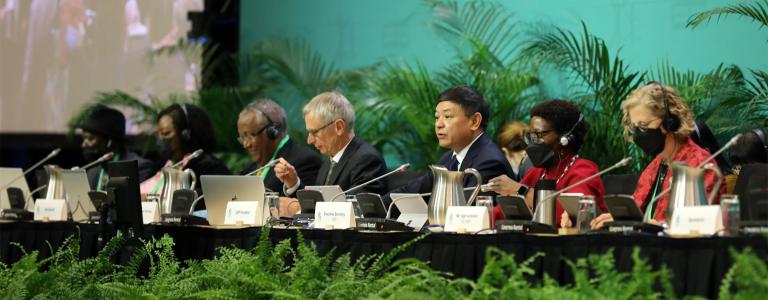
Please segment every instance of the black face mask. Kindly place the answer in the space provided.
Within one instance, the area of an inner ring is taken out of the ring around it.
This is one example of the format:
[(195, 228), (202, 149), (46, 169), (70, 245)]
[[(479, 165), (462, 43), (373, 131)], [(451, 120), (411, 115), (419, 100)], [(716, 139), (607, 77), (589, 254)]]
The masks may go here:
[(543, 143), (530, 143), (525, 150), (533, 165), (538, 168), (545, 168), (550, 167), (554, 159), (554, 153), (551, 148), (547, 145)]
[(83, 157), (87, 163), (91, 162), (96, 160), (105, 154), (107, 151), (106, 147), (104, 145), (98, 144), (100, 145), (96, 145), (88, 147), (82, 149), (82, 153)]
[(654, 157), (663, 151), (665, 143), (666, 137), (659, 127), (654, 129), (645, 129), (645, 132), (643, 132), (638, 129), (633, 129), (633, 137), (634, 143), (638, 146), (648, 155)]
[(156, 143), (156, 148), (161, 159), (166, 160), (168, 160), (172, 158), (175, 152), (172, 147), (171, 145), (172, 141), (171, 139), (158, 139)]

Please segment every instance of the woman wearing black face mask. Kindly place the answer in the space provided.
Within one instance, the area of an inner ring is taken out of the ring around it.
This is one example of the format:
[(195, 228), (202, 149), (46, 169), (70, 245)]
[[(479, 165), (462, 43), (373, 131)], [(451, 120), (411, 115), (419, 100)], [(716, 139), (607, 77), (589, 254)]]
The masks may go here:
[[(188, 104), (173, 104), (159, 113), (157, 119), (156, 140), (157, 138), (156, 150), (163, 164), (159, 171), (153, 176), (141, 184), (140, 188), (142, 196), (159, 193), (162, 189), (162, 168), (181, 162), (181, 169), (192, 169), (198, 178), (202, 175), (230, 175), (230, 171), (222, 161), (211, 154), (215, 147), (215, 138), (212, 126), (206, 113), (198, 107)], [(189, 159), (190, 154), (199, 149), (203, 149), (203, 154), (196, 158)], [(196, 187), (198, 194), (202, 194), (199, 183)]]
[[(586, 121), (578, 108), (572, 103), (562, 100), (553, 100), (540, 103), (532, 109), (531, 114), (530, 131), (527, 136), (527, 154), (534, 166), (519, 183), (504, 175), (494, 178), (489, 181), (494, 187), (494, 191), (501, 195), (524, 195), (527, 203), (530, 208), (533, 202), (533, 186), (541, 179), (556, 180), (556, 190), (564, 188), (591, 175), (599, 172), (597, 165), (593, 162), (579, 157), (578, 152), (584, 142), (587, 129)], [(568, 193), (582, 193), (586, 195), (593, 195), (599, 207), (604, 210), (605, 206), (603, 202), (604, 188), (601, 178), (597, 177), (569, 190)], [(497, 207), (494, 211), (494, 216), (498, 219), (504, 219), (501, 210)], [(564, 209), (557, 203), (557, 216), (563, 215)]]
[[(697, 166), (711, 156), (709, 152), (695, 144), (689, 136), (694, 130), (693, 114), (688, 107), (672, 88), (660, 84), (656, 82), (652, 82), (647, 85), (639, 88), (628, 95), (622, 106), (625, 138), (633, 142), (647, 155), (654, 157), (653, 161), (645, 168), (637, 182), (637, 187), (633, 195), (637, 204), (645, 214), (645, 219), (655, 224), (666, 222), (665, 213), (668, 204), (669, 193), (653, 201), (654, 198), (669, 187), (671, 175), (671, 169), (667, 167), (670, 161), (681, 161), (692, 167)], [(705, 177), (706, 193), (709, 194), (714, 187), (717, 177), (711, 172), (706, 172)], [(602, 214), (592, 222), (592, 228), (598, 228), (603, 226), (605, 222), (612, 221), (611, 214)], [(719, 204), (719, 195), (726, 189), (724, 184), (714, 201)]]

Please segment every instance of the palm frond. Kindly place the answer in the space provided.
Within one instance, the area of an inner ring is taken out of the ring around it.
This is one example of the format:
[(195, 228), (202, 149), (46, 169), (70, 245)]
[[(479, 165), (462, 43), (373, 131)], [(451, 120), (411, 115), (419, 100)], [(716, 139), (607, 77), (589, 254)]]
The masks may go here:
[(715, 17), (717, 22), (722, 18), (731, 15), (745, 17), (760, 24), (760, 27), (768, 27), (768, 0), (758, 0), (753, 3), (741, 3), (713, 9), (698, 13), (690, 17), (687, 22), (686, 27), (696, 28), (705, 23), (707, 23)]

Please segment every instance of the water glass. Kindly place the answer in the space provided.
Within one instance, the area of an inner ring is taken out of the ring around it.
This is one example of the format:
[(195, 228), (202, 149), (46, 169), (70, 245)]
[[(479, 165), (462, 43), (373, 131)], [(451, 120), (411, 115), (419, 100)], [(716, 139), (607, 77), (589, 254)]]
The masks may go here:
[(493, 197), (491, 196), (477, 196), (475, 201), (475, 205), (478, 206), (483, 206), (487, 208), (488, 214), (489, 227), (487, 228), (493, 228), (495, 223), (493, 219)]
[(268, 206), (270, 214), (270, 220), (279, 220), (281, 215), (280, 200), (279, 193), (275, 192), (265, 192), (265, 202)]
[(362, 218), (364, 217), (362, 211), (362, 210), (357, 200), (355, 195), (346, 195), (346, 202), (348, 202), (352, 203), (353, 210), (356, 218)]
[(591, 222), (596, 218), (595, 203), (594, 196), (590, 195), (585, 195), (580, 198), (578, 205), (579, 209), (577, 215), (576, 227), (579, 233), (585, 233), (591, 231)]
[(731, 237), (738, 236), (739, 231), (740, 213), (740, 206), (739, 202), (738, 195), (730, 194), (721, 195), (721, 199), (720, 203), (722, 216), (723, 230), (723, 235)]

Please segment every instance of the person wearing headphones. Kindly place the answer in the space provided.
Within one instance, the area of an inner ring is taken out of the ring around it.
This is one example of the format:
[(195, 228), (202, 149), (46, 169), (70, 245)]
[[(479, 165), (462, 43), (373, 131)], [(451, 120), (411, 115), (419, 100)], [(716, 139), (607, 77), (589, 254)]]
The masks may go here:
[[(669, 201), (669, 194), (657, 197), (670, 186), (672, 173), (669, 163), (673, 161), (683, 162), (692, 167), (698, 166), (710, 156), (709, 152), (694, 143), (690, 136), (694, 129), (693, 113), (674, 89), (657, 82), (651, 82), (630, 93), (622, 104), (624, 132), (625, 139), (635, 144), (646, 154), (654, 158), (643, 171), (638, 180), (636, 189), (633, 195), (638, 206), (645, 214), (644, 219), (650, 223), (659, 224), (667, 222), (665, 215)], [(602, 228), (605, 223), (614, 220), (608, 212), (599, 216), (592, 221), (592, 229)], [(710, 193), (714, 187), (717, 179), (713, 172), (706, 172), (705, 177), (706, 194)], [(725, 190), (726, 186), (722, 185), (716, 196), (714, 205), (719, 203), (719, 197)]]
[[(153, 163), (149, 160), (140, 156), (134, 152), (128, 150), (125, 144), (125, 129), (126, 119), (120, 111), (98, 104), (91, 108), (86, 117), (76, 128), (78, 133), (82, 139), (81, 147), (83, 156), (85, 163), (89, 163), (98, 159), (109, 152), (115, 153), (110, 161), (115, 161), (134, 160), (138, 161), (138, 170), (139, 180), (145, 180), (151, 176), (154, 168)], [(101, 165), (87, 169), (87, 175), (91, 190), (104, 191), (108, 180), (108, 176), (104, 162)]]
[[(519, 183), (505, 175), (498, 176), (490, 180), (489, 184), (492, 190), (503, 196), (518, 195), (525, 197), (527, 205), (533, 209), (533, 188), (540, 179), (555, 180), (557, 191), (599, 172), (598, 166), (594, 162), (580, 157), (578, 153), (584, 143), (587, 130), (587, 122), (577, 106), (568, 101), (556, 99), (539, 103), (531, 111), (530, 131), (526, 135), (526, 152), (534, 167), (530, 169)], [(597, 177), (567, 191), (569, 193), (580, 193), (594, 196), (596, 203), (604, 212), (606, 208), (603, 200), (605, 190), (601, 179)], [(556, 207), (556, 216), (561, 216), (559, 223), (571, 222), (563, 207), (557, 202)], [(498, 220), (505, 219), (498, 205), (494, 210), (494, 218)]]
[[(250, 103), (241, 111), (237, 122), (238, 140), (254, 161), (241, 171), (241, 175), (261, 176), (264, 180), (264, 187), (285, 196), (283, 189), (284, 182), (282, 178), (276, 176), (274, 167), (268, 167), (258, 170), (263, 166), (276, 159), (283, 159), (295, 167), (298, 176), (302, 185), (297, 188), (302, 189), (304, 183), (310, 183), (315, 182), (318, 171), (322, 163), (322, 158), (318, 153), (299, 143), (294, 142), (287, 134), (286, 121), (286, 114), (283, 108), (271, 99), (260, 99)], [(298, 202), (286, 200), (285, 208), (279, 211), (286, 211), (285, 217), (292, 216), (298, 209)]]
[[(156, 134), (157, 142), (156, 147), (160, 158), (163, 164), (159, 171), (149, 179), (141, 183), (140, 190), (142, 196), (159, 193), (162, 189), (163, 168), (181, 162), (181, 169), (192, 169), (198, 179), (202, 175), (231, 175), (230, 171), (222, 161), (212, 155), (216, 142), (212, 126), (207, 114), (201, 109), (191, 104), (172, 104), (158, 114)], [(189, 158), (192, 153), (201, 148), (204, 152), (196, 158)], [(197, 185), (196, 189), (199, 195), (202, 194), (201, 185)]]
[(729, 159), (733, 165), (732, 174), (725, 176), (727, 194), (732, 194), (735, 189), (737, 179), (743, 166), (748, 164), (763, 163), (768, 163), (768, 128), (755, 128), (744, 133), (738, 138), (736, 142), (729, 150)]

